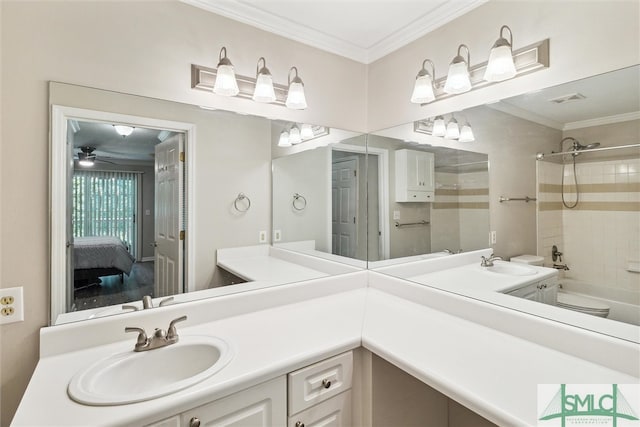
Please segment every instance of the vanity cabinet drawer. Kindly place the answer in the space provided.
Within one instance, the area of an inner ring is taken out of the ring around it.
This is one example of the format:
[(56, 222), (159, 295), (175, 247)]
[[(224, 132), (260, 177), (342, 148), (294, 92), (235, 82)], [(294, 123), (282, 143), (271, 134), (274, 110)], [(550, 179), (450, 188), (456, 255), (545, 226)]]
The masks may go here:
[(149, 425), (146, 427), (181, 427), (180, 421), (181, 422), (179, 414), (175, 416)]
[(347, 391), (314, 406), (288, 418), (288, 427), (348, 427), (353, 425), (351, 409), (351, 391)]
[(351, 388), (352, 381), (353, 361), (353, 356), (352, 352), (347, 352), (329, 359), (324, 360), (313, 365), (303, 368), (288, 375), (288, 404), (289, 414), (293, 415), (314, 405), (324, 401), (342, 392)]

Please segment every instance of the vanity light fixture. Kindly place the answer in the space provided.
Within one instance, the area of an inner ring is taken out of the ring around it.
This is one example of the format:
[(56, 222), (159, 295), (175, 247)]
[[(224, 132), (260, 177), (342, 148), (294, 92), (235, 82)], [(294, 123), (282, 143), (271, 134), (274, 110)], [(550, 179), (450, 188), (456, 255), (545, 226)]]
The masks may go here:
[(301, 139), (303, 140), (307, 140), (312, 138), (315, 136), (311, 125), (306, 123), (301, 125), (300, 131)]
[[(417, 75), (411, 99), (411, 103), (425, 104), (435, 100), (434, 86), (435, 72), (435, 67), (432, 61), (428, 59), (425, 59), (422, 64), (422, 68)], [(432, 72), (430, 74), (425, 67), (428, 62), (431, 66)]]
[[(290, 69), (288, 77), (288, 91), (286, 100), (285, 105), (289, 108), (298, 110), (307, 108), (307, 104), (304, 89), (304, 85), (302, 80), (298, 75), (297, 67), (295, 66)], [(292, 71), (295, 71), (295, 77), (291, 78)]]
[(300, 130), (297, 125), (298, 124), (294, 124), (289, 131), (289, 141), (293, 146), (302, 142), (302, 139)]
[[(458, 94), (466, 92), (471, 89), (471, 84), (469, 71), (470, 57), (470, 53), (469, 49), (466, 45), (462, 44), (458, 46), (457, 56), (452, 61), (450, 65), (444, 89), (445, 92), (451, 94)], [(465, 48), (467, 55), (466, 61), (461, 54), (461, 48)]]
[(444, 137), (446, 133), (447, 128), (445, 124), (444, 117), (442, 116), (436, 116), (434, 120), (433, 125), (432, 135), (438, 137)]
[(130, 135), (133, 131), (134, 127), (129, 126), (125, 125), (113, 125), (117, 133), (123, 137), (123, 138)]
[(457, 120), (456, 120), (454, 116), (452, 114), (452, 116), (448, 123), (446, 127), (445, 138), (446, 139), (458, 139), (460, 135), (460, 131)]
[[(513, 43), (512, 31), (507, 25), (503, 25), (500, 30), (500, 36), (491, 49), (489, 58), (484, 75), (484, 80), (491, 82), (497, 82), (513, 78), (516, 74), (516, 69), (513, 57), (512, 47)], [(503, 31), (506, 29), (509, 33), (509, 40), (506, 40), (503, 36)]]
[(292, 145), (290, 141), (289, 134), (290, 133), (285, 130), (283, 130), (280, 134), (279, 140), (278, 143), (278, 147), (289, 147)]
[(461, 142), (471, 142), (475, 141), (475, 138), (471, 127), (468, 122), (465, 122), (465, 124), (461, 126), (458, 141)]
[(239, 92), (238, 86), (233, 65), (227, 56), (227, 52), (226, 47), (222, 47), (219, 54), (219, 62), (217, 66), (217, 70), (215, 82), (213, 89), (213, 92), (219, 95), (228, 96), (236, 96)]
[[(272, 76), (266, 65), (266, 61), (264, 57), (260, 57), (256, 66), (256, 83), (252, 99), (256, 102), (267, 103), (275, 102), (276, 98), (274, 89)], [(262, 60), (262, 67), (260, 67), (260, 63)]]

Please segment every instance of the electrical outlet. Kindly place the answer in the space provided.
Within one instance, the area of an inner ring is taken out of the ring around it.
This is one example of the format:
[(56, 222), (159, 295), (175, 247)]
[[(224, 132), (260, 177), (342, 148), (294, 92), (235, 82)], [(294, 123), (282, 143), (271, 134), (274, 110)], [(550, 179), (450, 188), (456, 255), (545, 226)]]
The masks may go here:
[(14, 287), (12, 288), (8, 288), (0, 289), (0, 324), (4, 324), (18, 322), (24, 320), (23, 293), (23, 287)]
[(497, 242), (497, 240), (496, 231), (490, 231), (490, 244), (496, 244)]
[(274, 240), (275, 242), (279, 242), (280, 241), (282, 237), (281, 234), (281, 230), (274, 230)]
[(259, 243), (267, 243), (267, 232), (265, 231), (260, 231), (259, 234)]

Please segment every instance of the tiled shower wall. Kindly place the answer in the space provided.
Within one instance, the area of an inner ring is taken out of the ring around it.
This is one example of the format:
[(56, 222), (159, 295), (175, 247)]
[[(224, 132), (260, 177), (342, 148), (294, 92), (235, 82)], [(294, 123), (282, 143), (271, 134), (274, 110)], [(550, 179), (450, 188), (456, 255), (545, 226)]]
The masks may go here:
[(488, 171), (481, 172), (459, 173), (461, 174), (437, 172), (435, 174), (436, 187), (435, 192), (435, 200), (431, 207), (431, 251), (435, 252), (447, 249), (454, 251), (461, 250), (465, 251), (489, 247), (489, 228)]
[[(640, 273), (633, 271), (640, 262), (640, 158), (608, 161), (588, 162), (577, 163), (576, 170), (580, 192), (579, 204), (573, 209), (564, 208), (561, 199), (561, 189), (562, 165), (542, 161), (538, 161), (538, 254), (544, 256), (546, 266), (552, 266), (551, 248), (554, 243), (563, 254), (563, 262), (571, 269), (564, 273), (564, 277), (583, 282), (582, 289), (573, 290), (624, 302), (640, 304)], [(564, 168), (565, 180), (565, 200), (572, 206), (576, 199), (572, 164), (568, 163)]]

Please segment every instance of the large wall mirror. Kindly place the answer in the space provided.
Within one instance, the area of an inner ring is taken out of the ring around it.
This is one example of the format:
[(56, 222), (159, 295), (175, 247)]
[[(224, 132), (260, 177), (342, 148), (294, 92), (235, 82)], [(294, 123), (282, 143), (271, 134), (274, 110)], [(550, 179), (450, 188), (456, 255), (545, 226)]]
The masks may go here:
[[(358, 188), (364, 201), (365, 172), (362, 164), (353, 200), (347, 210), (355, 212), (356, 231), (347, 252), (332, 251), (331, 222), (331, 160), (349, 152), (362, 163), (365, 155), (365, 137), (358, 133), (301, 123), (295, 124), (161, 100), (60, 83), (50, 83), (51, 129), (52, 276), (51, 283), (52, 312), (51, 325), (88, 319), (201, 298), (205, 298), (357, 270), (366, 266), (366, 223), (366, 207), (358, 205)], [(296, 171), (284, 165), (299, 166), (307, 155), (315, 156), (327, 153), (327, 169)], [(281, 132), (295, 126), (304, 133), (299, 144), (278, 148)], [(278, 274), (266, 276), (246, 268), (258, 265), (255, 257), (278, 264)], [(324, 253), (332, 256), (322, 264), (312, 259)], [(276, 183), (272, 202), (272, 167)], [(275, 251), (270, 243), (274, 240), (283, 246)], [(297, 268), (286, 268), (286, 262), (295, 263)], [(272, 216), (278, 233), (273, 235)], [(323, 224), (323, 229), (309, 224)]]
[[(431, 286), (439, 286), (435, 277), (419, 277), (413, 270), (390, 264), (492, 246), (489, 229), (518, 230), (511, 235), (498, 237), (509, 241), (501, 246), (507, 258), (523, 254), (544, 256), (544, 266), (558, 268), (561, 299), (578, 302), (569, 309), (538, 303), (465, 283), (443, 289), (540, 316), (640, 343), (640, 66), (635, 66), (458, 112), (450, 113), (378, 132), (369, 136), (371, 154), (380, 146), (389, 153), (390, 192), (406, 191), (386, 206), (389, 226), (399, 233), (404, 222), (408, 232), (395, 243), (392, 233), (389, 257), (372, 255), (370, 266), (378, 271)], [(446, 124), (453, 119), (472, 128), (474, 141), (455, 140), (434, 136), (438, 118), (444, 118)], [(456, 167), (446, 166), (450, 159), (459, 159)], [(525, 249), (521, 246), (515, 240), (527, 241)], [(513, 200), (501, 202), (502, 196)], [(398, 165), (408, 169), (399, 172)]]

